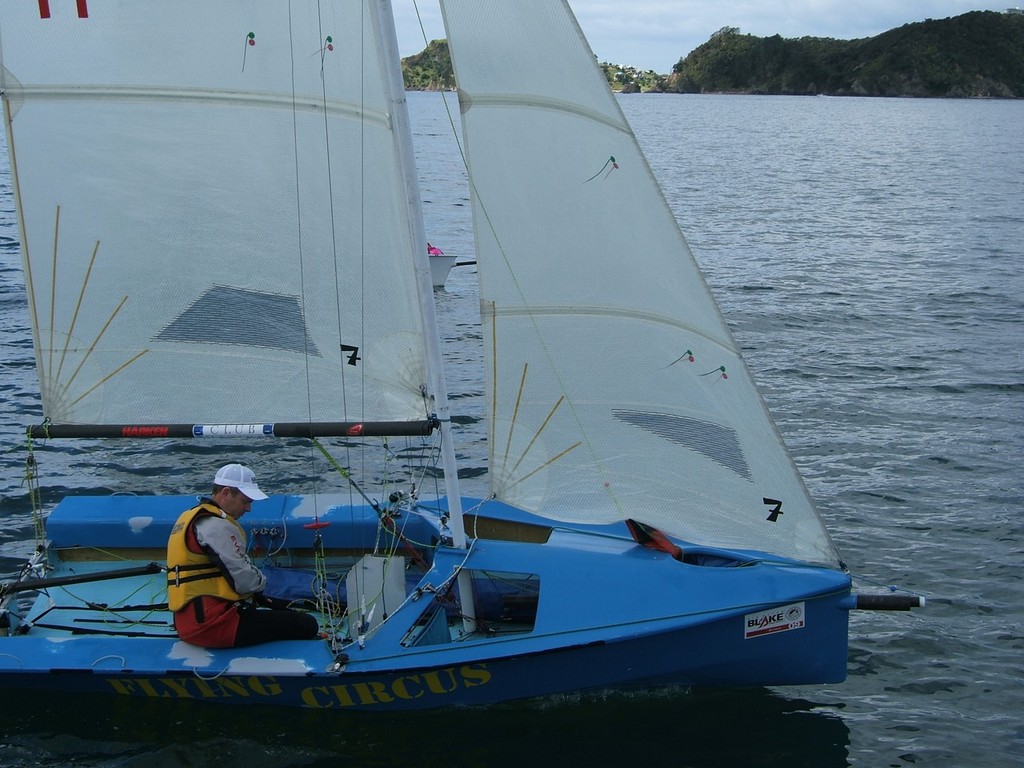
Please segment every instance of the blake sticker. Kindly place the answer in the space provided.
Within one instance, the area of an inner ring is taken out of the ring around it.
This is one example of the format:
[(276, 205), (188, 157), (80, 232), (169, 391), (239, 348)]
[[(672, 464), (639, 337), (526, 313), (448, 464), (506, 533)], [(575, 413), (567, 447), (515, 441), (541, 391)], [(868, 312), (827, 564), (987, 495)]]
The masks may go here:
[(805, 604), (800, 602), (756, 613), (744, 615), (744, 638), (749, 639), (805, 627)]

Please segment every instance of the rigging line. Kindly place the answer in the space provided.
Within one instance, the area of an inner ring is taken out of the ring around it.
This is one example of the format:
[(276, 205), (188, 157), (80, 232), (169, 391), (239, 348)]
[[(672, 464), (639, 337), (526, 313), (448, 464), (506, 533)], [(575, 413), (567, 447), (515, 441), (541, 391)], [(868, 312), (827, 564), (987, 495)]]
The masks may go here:
[(55, 318), (56, 291), (57, 273), (57, 261), (59, 237), (60, 215), (60, 205), (57, 204), (54, 225), (53, 248), (51, 270), (51, 284), (49, 334), (50, 338), (48, 354), (47, 369), (52, 371), (53, 365), (54, 332)]
[(497, 339), (497, 310), (496, 301), (488, 301), (490, 308), (491, 330), (492, 367), (491, 378), (492, 388), (490, 414), (490, 428), (488, 437), (489, 441), (497, 437), (497, 416), (498, 364)]
[[(295, 49), (292, 2), (289, 0), (288, 8), (289, 26), (289, 58), (290, 72), (293, 157), (296, 230), (296, 247), (298, 259), (297, 267), (300, 287), (300, 296), (305, 297), (305, 283), (303, 251), (300, 169), (298, 150), (297, 103), (295, 61)], [(308, 353), (309, 337), (306, 333), (304, 340), (304, 352), (305, 374), (307, 394), (307, 417), (312, 421), (311, 410), (311, 403), (309, 399), (309, 357)]]
[(315, 596), (315, 608), (321, 617), (320, 624), (322, 631), (334, 638), (338, 630), (340, 607), (338, 603), (328, 591), (329, 575), (327, 571), (323, 540), (318, 528), (314, 536), (314, 577), (309, 587)]
[(67, 546), (63, 547), (55, 547), (50, 549), (63, 558), (63, 552), (68, 551), (98, 553), (106, 558), (117, 561), (131, 562), (135, 559), (120, 553), (95, 546), (91, 546), (86, 550), (79, 546)]
[(27, 486), (32, 514), (34, 537), (38, 553), (44, 551), (46, 542), (45, 519), (41, 498), (38, 463), (34, 455), (34, 441), (31, 435), (26, 435), (27, 449), (25, 476), (24, 480)]
[[(359, 254), (359, 305), (361, 309), (360, 315), (359, 334), (360, 345), (364, 346), (367, 333), (365, 311), (367, 299), (366, 270), (366, 209), (367, 135), (365, 119), (361, 118), (359, 125), (359, 197), (360, 213)], [(367, 48), (366, 32), (367, 18), (367, 3), (360, 3), (359, 34), (360, 54), (359, 84), (360, 116), (365, 115), (366, 108), (367, 72), (366, 52)], [(359, 411), (365, 413), (365, 398), (366, 394), (365, 365), (359, 368)], [(347, 442), (345, 446), (346, 459), (350, 461), (351, 450)], [(392, 116), (387, 114), (388, 127), (392, 126)], [(360, 454), (365, 469), (366, 452)], [(376, 40), (373, 40), (373, 49), (376, 50)], [(345, 402), (347, 408), (347, 396)]]
[[(330, 135), (330, 124), (327, 106), (326, 65), (326, 50), (322, 49), (320, 59), (321, 97), (323, 108), (323, 120), (325, 159), (328, 187), (329, 218), (330, 222), (332, 257), (335, 281), (335, 308), (338, 339), (342, 336), (340, 298), (341, 294), (340, 276), (338, 268), (338, 255), (337, 226), (335, 213), (333, 179), (333, 171)], [(317, 6), (318, 18), (318, 31), (320, 39), (324, 40), (324, 33), (322, 17), (322, 7), (319, 1)], [(345, 369), (343, 364), (341, 369), (343, 400), (343, 416), (347, 421), (347, 409), (344, 405), (344, 388)], [(364, 113), (361, 108), (360, 112), (361, 118)]]
[[(73, 337), (79, 313), (83, 303), (86, 290), (89, 282), (100, 244), (100, 241), (96, 241), (88, 265), (86, 272), (81, 285), (75, 309), (66, 336), (64, 346), (57, 371), (54, 377), (54, 382), (59, 382), (64, 363)], [(51, 321), (51, 333), (52, 335), (52, 327), (53, 323)]]
[[(304, 266), (304, 248), (302, 218), (301, 167), (299, 158), (298, 115), (296, 77), (295, 38), (293, 3), (289, 0), (288, 9), (289, 74), (291, 89), (291, 104), (295, 206), (297, 269), (299, 280), (300, 301), (304, 303), (306, 295), (305, 289), (306, 277)], [(310, 339), (309, 334), (304, 334), (303, 349), (304, 379), (305, 377), (307, 420), (313, 422), (311, 374), (309, 349)], [(316, 485), (316, 472), (309, 472), (313, 486), (314, 518), (318, 520)], [(315, 454), (310, 446), (309, 459), (311, 471)], [(326, 120), (326, 101), (322, 101)], [(318, 24), (320, 6), (318, 1)]]
[[(338, 260), (337, 237), (334, 200), (332, 159), (327, 101), (326, 70), (325, 66), (327, 50), (325, 45), (320, 51), (320, 78), (321, 104), (323, 108), (323, 122), (324, 148), (327, 178), (332, 260), (335, 274), (335, 308), (337, 331), (337, 338), (341, 340), (340, 303), (340, 294), (338, 282)], [(313, 396), (308, 352), (304, 357), (306, 370), (306, 398), (308, 415), (311, 422), (313, 417)], [(312, 471), (315, 459), (314, 446), (309, 446), (310, 466), (314, 491), (313, 506), (314, 522), (319, 524), (319, 500), (316, 493), (317, 479), (316, 473)], [(343, 418), (347, 420), (348, 412), (345, 402), (345, 366), (342, 362), (339, 367), (341, 377), (342, 403)], [(317, 30), (319, 42), (324, 42), (322, 3), (317, 1)], [(303, 261), (300, 253), (300, 270), (304, 297), (305, 277)], [(322, 540), (318, 529), (315, 529), (314, 546), (319, 541), (322, 555)], [(321, 584), (327, 583), (325, 572)], [(338, 354), (342, 353), (339, 340)], [(315, 558), (315, 564), (322, 561)]]
[(117, 631), (106, 629), (65, 626), (57, 624), (51, 624), (35, 622), (32, 626), (40, 628), (64, 631), (72, 635), (100, 635), (122, 637), (135, 637), (174, 638), (178, 636), (169, 632), (159, 633), (153, 633), (142, 631)]
[[(414, 498), (419, 496), (417, 489), (421, 489), (429, 480), (433, 481), (434, 495), (441, 496), (438, 479), (437, 470), (440, 459), (440, 446), (437, 444), (445, 439), (438, 429), (438, 435), (431, 443), (424, 446), (424, 456), (417, 469), (412, 475)], [(429, 468), (434, 468), (434, 472), (428, 473)]]
[(374, 549), (379, 549), (381, 541), (379, 530), (383, 529), (390, 532), (394, 540), (389, 546), (390, 554), (394, 554), (400, 545), (409, 542), (395, 525), (392, 518), (381, 508), (379, 504), (368, 496), (347, 470), (340, 466), (334, 458), (317, 439), (313, 437), (313, 441), (328, 461), (349, 483), (351, 488), (357, 492), (377, 514), (379, 523)]
[[(168, 627), (169, 623), (167, 620), (151, 619), (147, 619), (116, 621), (112, 621), (108, 618), (93, 618), (77, 617), (71, 620), (76, 624), (85, 624), (109, 626), (118, 626), (118, 628), (132, 626), (141, 626), (146, 627), (151, 626)], [(96, 610), (98, 609), (88, 608), (84, 610)]]
[[(75, 605), (61, 606), (56, 606), (54, 610), (63, 610), (83, 612), (91, 611), (108, 613), (113, 612), (120, 612), (143, 611), (149, 613), (168, 610), (168, 602), (132, 605), (119, 605), (113, 608), (106, 604), (87, 601), (84, 606)], [(105, 619), (74, 619), (78, 621), (109, 621)], [(144, 623), (152, 623), (152, 620), (145, 620)]]
[[(367, 3), (360, 3), (357, 36), (359, 55), (358, 68), (359, 96), (358, 149), (357, 156), (349, 162), (359, 167), (354, 168), (353, 181), (358, 184), (359, 209), (358, 252), (351, 243), (346, 242), (347, 258), (351, 265), (350, 270), (358, 266), (358, 286), (353, 287), (358, 296), (357, 304), (359, 308), (356, 345), (365, 349), (367, 291), (366, 274), (366, 96), (367, 42), (365, 38)], [(334, 256), (337, 332), (340, 344), (343, 334), (341, 310), (342, 276), (339, 272), (332, 205), (332, 245), (335, 249)], [(358, 403), (354, 403), (360, 414), (366, 414), (366, 392), (365, 365), (360, 365), (353, 374), (358, 385)], [(346, 418), (349, 410), (345, 365), (341, 369), (342, 385), (341, 406)], [(355, 516), (353, 489), (363, 496), (361, 489), (355, 487), (349, 477), (349, 514), (352, 521)], [(341, 444), (347, 466), (353, 466), (353, 445), (347, 440)], [(358, 459), (362, 460), (361, 473), (365, 471), (367, 450), (358, 452)], [(386, 121), (390, 125), (390, 115), (385, 115)]]
[[(341, 287), (339, 271), (337, 225), (335, 211), (333, 179), (333, 160), (330, 137), (330, 120), (327, 107), (327, 84), (326, 50), (322, 50), (320, 60), (321, 96), (323, 107), (323, 124), (326, 171), (327, 179), (332, 261), (334, 272), (335, 292), (334, 296), (338, 344), (342, 338), (341, 307)], [(346, 376), (346, 364), (341, 364), (339, 368), (342, 381), (342, 411), (344, 419), (348, 420)], [(317, 8), (318, 30), (320, 41), (324, 40), (322, 5), (318, 2)], [(307, 396), (312, 408), (312, 393)], [(361, 108), (360, 115), (364, 114)]]
[(343, 478), (347, 480), (351, 488), (355, 490), (379, 515), (380, 513), (379, 504), (369, 497), (352, 477), (348, 470), (341, 466), (333, 456), (328, 452), (326, 448), (315, 436), (312, 440), (313, 445), (320, 450), (329, 463)]
[(108, 655), (97, 657), (90, 666), (94, 668), (102, 662), (110, 660), (120, 660), (123, 670), (127, 665), (127, 661), (125, 657), (118, 654), (108, 654)]
[[(129, 626), (148, 623), (147, 617), (167, 609), (166, 603), (161, 609), (156, 603), (145, 608), (141, 607), (136, 610), (146, 610), (145, 614), (138, 618), (130, 618), (119, 613), (125, 606), (118, 605), (113, 607), (87, 599), (72, 591), (65, 586), (58, 585), (49, 589), (59, 589), (71, 598), (85, 606), (84, 610), (99, 611), (115, 618), (100, 619), (106, 623), (121, 624)], [(120, 599), (125, 602), (142, 592), (148, 587), (152, 588), (154, 583), (150, 580), (144, 580), (134, 589), (123, 595)], [(81, 607), (65, 606), (55, 604), (52, 610), (83, 610)]]

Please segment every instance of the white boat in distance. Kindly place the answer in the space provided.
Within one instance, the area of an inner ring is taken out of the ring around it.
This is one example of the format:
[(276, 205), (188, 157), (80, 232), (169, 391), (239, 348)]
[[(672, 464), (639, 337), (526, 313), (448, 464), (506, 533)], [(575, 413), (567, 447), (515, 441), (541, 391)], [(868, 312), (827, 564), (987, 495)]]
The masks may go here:
[(428, 241), (427, 246), (427, 250), (431, 272), (432, 284), (434, 288), (444, 287), (446, 281), (452, 267), (456, 265), (456, 256), (447, 254), (439, 248), (432, 246)]

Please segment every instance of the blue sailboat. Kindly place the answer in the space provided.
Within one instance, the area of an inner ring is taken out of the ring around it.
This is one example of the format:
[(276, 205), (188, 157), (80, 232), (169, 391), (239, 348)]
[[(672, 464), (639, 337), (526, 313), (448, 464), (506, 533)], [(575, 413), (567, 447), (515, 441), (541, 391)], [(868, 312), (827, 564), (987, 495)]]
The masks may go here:
[[(849, 612), (856, 607), (910, 608), (917, 598), (853, 595), (850, 579), (630, 129), (566, 2), (440, 0), (456, 77), (472, 202), (485, 358), (489, 491), (485, 498), (462, 496), (431, 278), (392, 12), (387, 0), (134, 3), (123, 0), (49, 1), (0, 7), (0, 79), (44, 420), (29, 431), (37, 442), (84, 438), (97, 456), (105, 439), (276, 443), (285, 454), (309, 440), (337, 469), (346, 491), (270, 495), (241, 519), (250, 546), (259, 548), (273, 596), (317, 617), (321, 637), (236, 648), (203, 649), (178, 638), (167, 603), (166, 547), (171, 528), (196, 497), (156, 495), (68, 496), (47, 513), (36, 550), (18, 577), (0, 586), (0, 681), (5, 686), (211, 702), (380, 711), (480, 705), (567, 692), (639, 687), (836, 683), (845, 679)], [(390, 442), (401, 439), (421, 447), (424, 465), (396, 461)]]

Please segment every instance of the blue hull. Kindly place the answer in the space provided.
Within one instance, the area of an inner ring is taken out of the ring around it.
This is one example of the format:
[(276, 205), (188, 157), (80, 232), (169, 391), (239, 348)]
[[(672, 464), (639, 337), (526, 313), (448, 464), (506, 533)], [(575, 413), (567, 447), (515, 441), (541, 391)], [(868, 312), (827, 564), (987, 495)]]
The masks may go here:
[[(45, 587), (31, 601), (10, 594), (11, 636), (0, 638), (0, 685), (206, 702), (381, 711), (480, 705), (574, 691), (663, 686), (751, 686), (833, 683), (845, 680), (850, 581), (844, 573), (751, 553), (685, 547), (687, 562), (635, 545), (623, 526), (563, 529), (491, 501), (480, 508), (479, 535), (469, 553), (439, 545), (423, 549), (431, 562), (409, 577), (400, 602), (389, 607), (387, 619), (366, 636), (365, 643), (281, 642), (241, 649), (204, 650), (174, 637), (168, 612), (160, 606), (165, 573)], [(46, 578), (88, 574), (158, 559), (171, 523), (191, 497), (68, 499), (48, 520), (53, 568)], [(331, 525), (320, 530), (327, 553), (338, 569), (361, 550), (381, 545), (375, 512), (338, 506), (319, 516)], [(295, 548), (311, 539), (306, 498), (283, 495), (257, 505), (244, 521), (254, 543), (275, 531)], [(438, 599), (456, 567), (462, 565), (473, 575), (478, 625), (466, 632), (451, 600)], [(423, 504), (422, 513), (399, 521), (408, 542), (428, 543), (442, 537), (434, 516)], [(302, 549), (288, 549), (287, 565), (303, 564)], [(119, 553), (132, 560), (103, 561), (100, 553)], [(503, 530), (502, 538), (486, 538), (488, 525)]]

